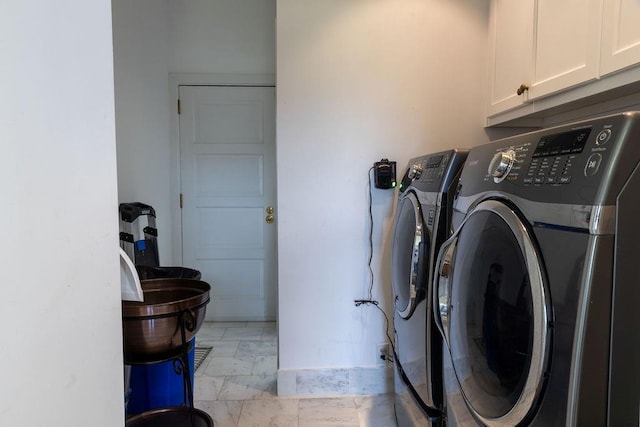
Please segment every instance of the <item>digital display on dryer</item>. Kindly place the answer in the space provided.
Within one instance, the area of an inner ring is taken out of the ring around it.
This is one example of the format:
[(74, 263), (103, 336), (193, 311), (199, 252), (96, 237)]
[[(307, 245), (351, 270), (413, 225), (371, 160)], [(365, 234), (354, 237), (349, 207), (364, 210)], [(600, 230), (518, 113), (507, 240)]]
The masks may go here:
[(440, 164), (443, 158), (443, 155), (439, 155), (437, 156), (433, 156), (428, 159), (427, 164), (427, 168), (434, 168), (440, 166)]
[(582, 152), (592, 129), (588, 128), (552, 135), (548, 135), (541, 138), (536, 147), (533, 157), (542, 157), (578, 153)]

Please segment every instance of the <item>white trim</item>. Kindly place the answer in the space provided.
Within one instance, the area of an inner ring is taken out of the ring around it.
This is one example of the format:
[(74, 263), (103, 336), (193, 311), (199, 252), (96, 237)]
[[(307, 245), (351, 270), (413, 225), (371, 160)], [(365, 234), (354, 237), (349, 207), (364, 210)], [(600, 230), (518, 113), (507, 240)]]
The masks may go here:
[(275, 74), (234, 74), (212, 73), (169, 73), (170, 124), (170, 183), (171, 201), (172, 249), (172, 256), (174, 265), (183, 265), (182, 242), (182, 229), (181, 212), (179, 204), (179, 195), (181, 191), (180, 174), (180, 152), (179, 129), (179, 118), (177, 112), (177, 101), (179, 97), (179, 86), (262, 86), (275, 87)]
[(178, 85), (187, 85), (222, 86), (275, 86), (275, 74), (237, 74), (215, 73), (169, 73), (170, 84), (175, 83)]

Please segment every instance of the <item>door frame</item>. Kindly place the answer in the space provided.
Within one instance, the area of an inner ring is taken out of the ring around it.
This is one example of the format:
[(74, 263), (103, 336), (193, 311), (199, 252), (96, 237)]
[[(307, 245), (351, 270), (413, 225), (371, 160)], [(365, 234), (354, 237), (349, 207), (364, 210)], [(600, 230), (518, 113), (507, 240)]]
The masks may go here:
[(230, 86), (253, 87), (275, 87), (276, 78), (275, 74), (234, 74), (212, 73), (169, 73), (170, 125), (170, 176), (172, 247), (172, 256), (176, 264), (183, 265), (182, 238), (182, 218), (179, 197), (181, 190), (180, 144), (178, 105), (179, 93), (179, 86)]

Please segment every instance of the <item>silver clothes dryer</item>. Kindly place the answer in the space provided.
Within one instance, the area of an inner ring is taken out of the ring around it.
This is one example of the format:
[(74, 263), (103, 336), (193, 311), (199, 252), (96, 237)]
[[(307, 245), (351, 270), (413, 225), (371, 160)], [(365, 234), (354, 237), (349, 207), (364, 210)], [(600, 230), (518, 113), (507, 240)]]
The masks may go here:
[(416, 158), (410, 161), (399, 188), (399, 196), (394, 228), (392, 255), (392, 283), (394, 295), (395, 367), (396, 414), (400, 427), (418, 425), (439, 425), (442, 418), (442, 369), (441, 360), (442, 350), (441, 339), (434, 327), (434, 320), (431, 308), (430, 286), (435, 258), (439, 246), (449, 236), (451, 211), (451, 196), (456, 185), (460, 170), (466, 156), (466, 151), (450, 150)]
[(640, 113), (633, 112), (593, 119), (504, 139), (471, 149), (454, 200), (454, 234), (442, 245), (436, 265), (434, 306), (439, 328), (444, 338), (445, 392), (447, 425), (526, 426), (639, 426), (640, 370), (640, 261)]

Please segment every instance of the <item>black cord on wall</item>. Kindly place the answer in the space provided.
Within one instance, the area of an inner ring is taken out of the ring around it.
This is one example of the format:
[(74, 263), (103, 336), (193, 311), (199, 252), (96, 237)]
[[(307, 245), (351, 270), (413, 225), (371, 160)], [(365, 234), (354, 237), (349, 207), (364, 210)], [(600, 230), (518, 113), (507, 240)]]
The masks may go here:
[(372, 305), (380, 311), (384, 317), (385, 321), (385, 332), (388, 342), (392, 349), (392, 355), (385, 355), (386, 360), (392, 361), (396, 354), (394, 342), (389, 333), (389, 319), (385, 311), (379, 306), (379, 302), (373, 299), (374, 272), (372, 268), (373, 250), (373, 229), (374, 225), (372, 207), (372, 198), (371, 173), (374, 169), (374, 167), (370, 167), (368, 174), (368, 183), (367, 187), (368, 191), (369, 232), (369, 254), (368, 261), (369, 279), (368, 298), (353, 301), (357, 307), (363, 305)]
[(370, 167), (368, 174), (368, 201), (369, 223), (369, 252), (368, 265), (370, 281), (369, 285), (368, 294), (368, 299), (372, 301), (372, 293), (374, 282), (374, 274), (372, 269), (373, 247), (373, 229), (374, 225), (372, 209), (372, 200), (371, 173), (374, 169), (374, 167)]

